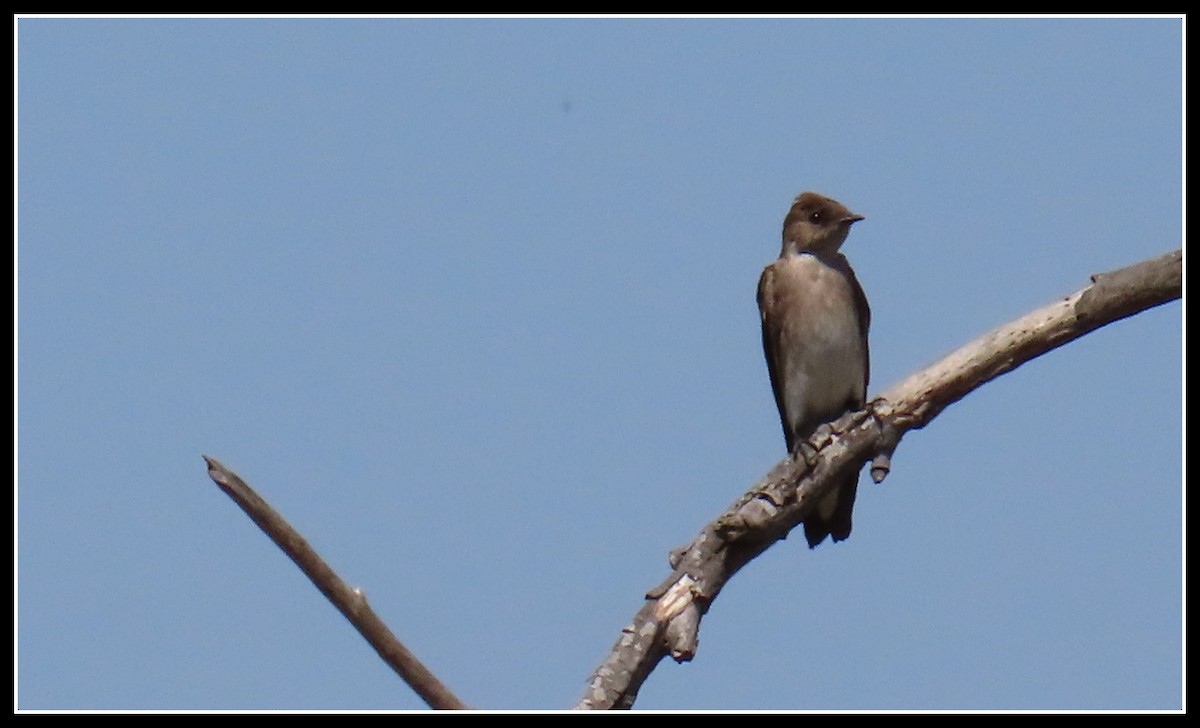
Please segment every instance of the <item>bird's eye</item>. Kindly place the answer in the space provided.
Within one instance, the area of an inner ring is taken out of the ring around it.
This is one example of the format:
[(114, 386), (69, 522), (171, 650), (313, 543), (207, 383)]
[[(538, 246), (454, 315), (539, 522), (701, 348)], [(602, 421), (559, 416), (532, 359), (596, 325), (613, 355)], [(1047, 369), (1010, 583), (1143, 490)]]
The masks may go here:
[(815, 211), (809, 214), (809, 220), (814, 223), (819, 223), (821, 220), (821, 214), (819, 211)]

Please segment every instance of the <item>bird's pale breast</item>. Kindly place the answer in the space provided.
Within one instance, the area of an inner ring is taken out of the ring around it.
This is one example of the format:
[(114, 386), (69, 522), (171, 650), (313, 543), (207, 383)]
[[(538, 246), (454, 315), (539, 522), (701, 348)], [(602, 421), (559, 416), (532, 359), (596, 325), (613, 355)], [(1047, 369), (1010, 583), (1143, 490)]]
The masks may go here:
[(783, 398), (789, 422), (796, 434), (803, 436), (816, 425), (839, 416), (846, 410), (848, 401), (861, 401), (865, 396), (864, 387), (866, 355), (852, 285), (844, 273), (810, 254), (788, 256), (775, 262), (772, 315), (783, 317), (779, 322)]

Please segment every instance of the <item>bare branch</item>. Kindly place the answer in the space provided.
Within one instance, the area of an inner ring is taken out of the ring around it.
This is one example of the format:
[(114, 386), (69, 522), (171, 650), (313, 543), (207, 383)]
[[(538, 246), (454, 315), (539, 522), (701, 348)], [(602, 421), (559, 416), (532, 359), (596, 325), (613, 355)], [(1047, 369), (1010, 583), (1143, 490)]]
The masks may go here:
[(1093, 284), (1074, 294), (991, 331), (881, 394), (862, 411), (852, 412), (818, 430), (801, 451), (803, 457), (786, 459), (776, 464), (764, 478), (703, 529), (691, 543), (670, 553), (671, 575), (646, 595), (648, 600), (592, 676), (584, 697), (575, 708), (590, 709), (629, 708), (650, 672), (667, 653), (680, 662), (694, 656), (701, 618), (726, 582), (744, 565), (788, 534), (847, 471), (856, 471), (873, 458), (872, 476), (878, 483), (888, 474), (891, 454), (906, 431), (926, 426), (941, 411), (981, 385), (1041, 355), (1109, 323), (1182, 297), (1182, 251), (1178, 251), (1092, 278)]
[(377, 652), (428, 705), (435, 709), (459, 710), (470, 709), (431, 673), (395, 636), (369, 605), (362, 591), (348, 586), (295, 529), (237, 475), (212, 458), (204, 456), (210, 477), (296, 564), (314, 584), (342, 613)]
[(913, 375), (879, 397), (888, 401), (896, 413), (912, 420), (903, 429), (921, 428), (945, 407), (961, 398), (970, 391), (1024, 363), (1107, 324), (1181, 297), (1182, 293), (1182, 251), (1177, 251), (1108, 273), (1093, 275), (1091, 285), (1057, 302), (1036, 310), (979, 338), (926, 369)]

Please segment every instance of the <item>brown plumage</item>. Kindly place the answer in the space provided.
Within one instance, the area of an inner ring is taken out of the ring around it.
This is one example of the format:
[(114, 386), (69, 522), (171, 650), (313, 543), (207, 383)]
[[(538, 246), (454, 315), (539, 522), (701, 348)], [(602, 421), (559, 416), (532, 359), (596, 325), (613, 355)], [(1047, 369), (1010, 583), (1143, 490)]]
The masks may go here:
[[(848, 262), (839, 250), (854, 223), (864, 219), (834, 200), (807, 191), (796, 198), (784, 222), (781, 257), (765, 268), (759, 282), (757, 298), (761, 316), (764, 352), (788, 451), (793, 452), (797, 444), (810, 436), (818, 426), (864, 405), (869, 377), (868, 333), (870, 314), (867, 299)], [(804, 522), (806, 539), (812, 548), (830, 534), (835, 542), (849, 537), (858, 477), (857, 472), (840, 483)]]

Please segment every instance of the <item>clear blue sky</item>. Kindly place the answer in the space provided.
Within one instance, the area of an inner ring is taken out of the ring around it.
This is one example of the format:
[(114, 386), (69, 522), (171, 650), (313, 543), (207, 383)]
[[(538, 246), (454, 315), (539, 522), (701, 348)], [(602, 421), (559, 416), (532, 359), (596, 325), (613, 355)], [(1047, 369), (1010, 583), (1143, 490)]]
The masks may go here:
[[(1086, 285), (1088, 276), (1177, 249), (1183, 237), (1182, 19), (473, 19), (31, 19), (17, 19), (17, 707), (24, 709), (407, 709), (424, 707), (333, 608), (207, 477), (201, 453), (221, 459), (275, 505), (461, 698), (484, 709), (568, 708), (681, 545), (785, 454), (761, 350), (754, 294), (759, 270), (777, 255), (781, 220), (798, 191), (820, 190), (866, 216), (844, 247), (873, 304), (871, 392), (879, 392), (987, 330)], [(1182, 305), (1177, 302), (1095, 332), (984, 387), (902, 442), (885, 485), (862, 484), (850, 540), (809, 551), (797, 534), (739, 574), (707, 614), (694, 663), (662, 663), (640, 691), (640, 709), (1180, 709), (1183, 699)]]

